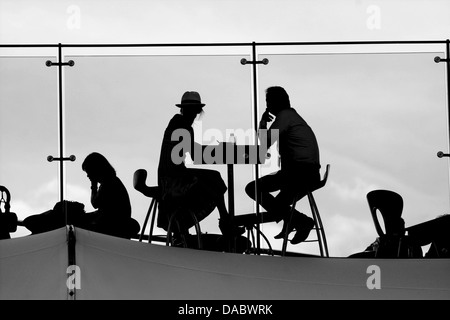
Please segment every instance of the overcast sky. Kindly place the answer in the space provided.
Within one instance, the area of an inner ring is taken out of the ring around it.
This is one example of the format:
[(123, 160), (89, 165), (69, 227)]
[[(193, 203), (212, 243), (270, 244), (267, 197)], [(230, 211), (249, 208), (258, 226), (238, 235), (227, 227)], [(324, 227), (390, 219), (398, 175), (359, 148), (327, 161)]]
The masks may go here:
[[(264, 109), (264, 89), (271, 85), (283, 85), (290, 95), (292, 105), (315, 130), (321, 150), (322, 165), (331, 164), (329, 182), (325, 188), (317, 192), (317, 199), (328, 238), (331, 256), (346, 256), (364, 248), (376, 238), (365, 197), (368, 191), (379, 188), (391, 189), (403, 195), (405, 202), (404, 217), (408, 226), (448, 212), (448, 162), (435, 156), (438, 151), (448, 152), (445, 65), (433, 63), (433, 58), (444, 50), (444, 46), (292, 47), (265, 47), (258, 48), (260, 56), (269, 59), (269, 65), (258, 67), (259, 109)], [(209, 143), (229, 130), (252, 130), (252, 80), (249, 66), (241, 66), (240, 59), (251, 54), (251, 48), (218, 48), (211, 56), (209, 48), (188, 49), (189, 56), (176, 49), (65, 49), (66, 57), (75, 61), (75, 67), (65, 69), (65, 153), (77, 155), (77, 161), (66, 164), (66, 199), (84, 202), (89, 211), (89, 182), (81, 169), (81, 162), (88, 153), (98, 150), (107, 156), (128, 188), (133, 204), (133, 216), (142, 224), (149, 201), (132, 189), (132, 174), (138, 167), (149, 170), (149, 183), (155, 183), (161, 136), (167, 123), (178, 110), (175, 106), (185, 90), (198, 90), (206, 104), (204, 117), (195, 126), (197, 138)], [(444, 40), (450, 36), (448, 16), (450, 5), (447, 1), (124, 1), (0, 1), (0, 40), (1, 44), (22, 43), (206, 43), (245, 42), (391, 40)], [(12, 193), (12, 208), (21, 218), (51, 208), (58, 199), (58, 164), (46, 162), (47, 155), (58, 155), (57, 90), (56, 68), (47, 68), (44, 62), (57, 52), (53, 49), (3, 49), (0, 68), (0, 180)], [(243, 188), (252, 178), (252, 167), (239, 165), (236, 169), (236, 214), (252, 211), (253, 203), (244, 195)], [(217, 232), (217, 214), (213, 213), (202, 225), (203, 232)], [(266, 225), (263, 230), (270, 238), (279, 231), (281, 225)], [(316, 246), (300, 245), (295, 250), (317, 252)], [(263, 166), (263, 174), (276, 170), (275, 162)], [(299, 206), (308, 215), (309, 210), (305, 199)], [(222, 174), (226, 180), (226, 169), (215, 166)], [(39, 55), (17, 59), (17, 55)], [(26, 234), (23, 229), (14, 236)]]

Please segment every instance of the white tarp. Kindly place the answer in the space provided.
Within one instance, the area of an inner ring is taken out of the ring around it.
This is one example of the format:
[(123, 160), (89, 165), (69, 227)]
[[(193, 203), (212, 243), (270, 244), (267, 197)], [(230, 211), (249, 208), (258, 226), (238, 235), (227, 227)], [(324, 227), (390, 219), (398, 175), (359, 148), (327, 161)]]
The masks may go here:
[[(161, 246), (116, 238), (76, 228), (76, 263), (78, 267), (76, 299), (154, 299), (177, 300), (265, 300), (310, 299), (450, 299), (450, 259), (368, 259), (273, 257), (223, 253)], [(0, 299), (67, 299), (68, 262), (66, 236), (66, 228), (43, 234), (0, 241)]]
[(68, 259), (66, 228), (62, 228), (51, 232), (23, 237), (4, 240), (0, 240), (0, 300), (11, 299), (21, 300), (26, 299), (67, 299), (67, 294), (68, 290), (66, 286)]
[[(222, 253), (161, 246), (124, 240), (77, 229), (77, 263), (81, 271), (81, 289), (77, 291), (77, 299), (195, 299), (206, 300), (210, 299), (225, 300), (248, 299), (252, 300), (303, 299), (450, 299), (450, 259), (393, 260), (373, 259), (275, 257)], [(373, 284), (379, 274), (380, 289), (369, 289), (366, 282)]]

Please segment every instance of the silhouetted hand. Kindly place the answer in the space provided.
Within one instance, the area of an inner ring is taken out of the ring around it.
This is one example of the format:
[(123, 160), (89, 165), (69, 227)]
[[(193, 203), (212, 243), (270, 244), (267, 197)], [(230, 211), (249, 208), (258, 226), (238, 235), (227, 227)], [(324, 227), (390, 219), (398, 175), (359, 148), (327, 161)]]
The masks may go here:
[(274, 117), (270, 114), (268, 110), (266, 108), (266, 110), (263, 114), (260, 121), (259, 125), (259, 129), (267, 129), (267, 122), (271, 122), (272, 121)]
[(261, 121), (263, 121), (267, 123), (267, 122), (271, 122), (274, 118), (269, 112), (267, 109), (266, 109), (261, 118)]

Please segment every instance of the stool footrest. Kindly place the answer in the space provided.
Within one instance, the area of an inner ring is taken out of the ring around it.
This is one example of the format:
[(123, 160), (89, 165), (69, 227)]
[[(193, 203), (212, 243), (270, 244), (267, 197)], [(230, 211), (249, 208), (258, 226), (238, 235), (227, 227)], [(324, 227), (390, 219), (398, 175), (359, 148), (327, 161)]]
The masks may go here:
[(272, 214), (270, 214), (266, 212), (260, 212), (259, 216), (259, 220), (258, 218), (256, 214), (257, 213), (251, 213), (247, 214), (237, 215), (233, 218), (233, 222), (236, 226), (240, 226), (251, 227), (256, 224), (275, 222), (280, 219)]

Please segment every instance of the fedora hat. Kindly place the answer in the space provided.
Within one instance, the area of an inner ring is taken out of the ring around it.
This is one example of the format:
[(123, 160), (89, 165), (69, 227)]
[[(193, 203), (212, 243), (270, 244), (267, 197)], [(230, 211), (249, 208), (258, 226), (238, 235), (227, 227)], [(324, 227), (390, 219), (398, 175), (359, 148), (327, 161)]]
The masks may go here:
[(183, 95), (181, 99), (181, 103), (180, 104), (176, 104), (177, 107), (196, 106), (200, 106), (202, 107), (206, 105), (202, 103), (201, 104), (201, 99), (199, 93), (194, 91), (186, 91)]

